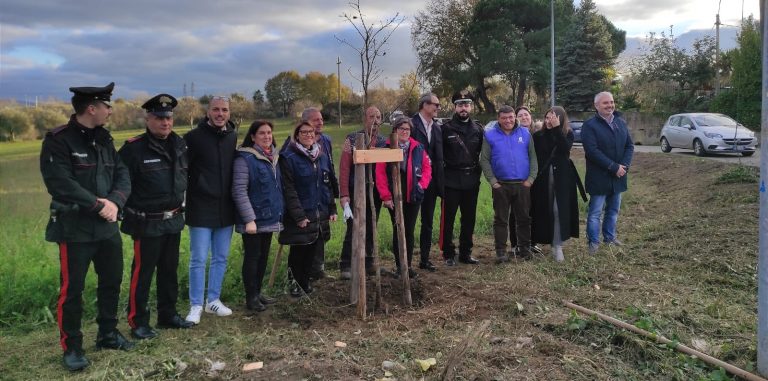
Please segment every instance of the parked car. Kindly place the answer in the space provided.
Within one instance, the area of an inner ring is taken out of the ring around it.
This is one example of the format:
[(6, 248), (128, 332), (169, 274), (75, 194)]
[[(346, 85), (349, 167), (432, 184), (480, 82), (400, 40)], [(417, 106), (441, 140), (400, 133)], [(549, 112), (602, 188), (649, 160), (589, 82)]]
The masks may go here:
[(582, 141), (581, 137), (581, 133), (583, 122), (582, 120), (571, 120), (569, 121), (574, 137), (574, 142), (579, 143), (583, 142)]
[(753, 132), (726, 115), (714, 113), (684, 113), (670, 116), (661, 131), (660, 143), (662, 152), (669, 152), (674, 148), (692, 149), (697, 156), (704, 156), (709, 153), (739, 153), (744, 156), (750, 156), (754, 154), (758, 142)]

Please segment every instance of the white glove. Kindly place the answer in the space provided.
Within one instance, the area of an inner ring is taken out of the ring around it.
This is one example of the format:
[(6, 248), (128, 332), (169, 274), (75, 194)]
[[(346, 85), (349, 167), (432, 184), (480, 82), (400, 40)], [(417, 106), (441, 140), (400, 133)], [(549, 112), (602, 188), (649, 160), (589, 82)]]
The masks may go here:
[(352, 211), (349, 205), (349, 203), (346, 203), (343, 207), (343, 217), (345, 221), (353, 217)]

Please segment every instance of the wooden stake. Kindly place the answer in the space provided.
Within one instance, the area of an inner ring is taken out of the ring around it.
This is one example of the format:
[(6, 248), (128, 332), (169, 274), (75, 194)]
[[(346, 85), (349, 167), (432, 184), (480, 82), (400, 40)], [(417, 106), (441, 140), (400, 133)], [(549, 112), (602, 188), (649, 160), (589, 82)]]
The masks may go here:
[[(398, 247), (392, 249), (397, 251), (394, 255), (398, 255), (400, 264), (400, 274), (403, 285), (403, 303), (407, 306), (412, 306), (412, 299), (410, 286), (409, 267), (407, 256), (403, 210), (403, 198), (401, 186), (399, 163), (395, 162), (390, 164), (391, 172), (391, 180), (395, 220), (395, 229), (393, 229), (393, 234), (397, 234), (398, 240)], [(394, 150), (401, 150), (398, 145), (397, 133), (392, 133), (390, 137), (390, 147)]]
[(370, 203), (369, 207), (371, 211), (372, 221), (367, 222), (372, 225), (372, 240), (373, 244), (372, 251), (372, 267), (375, 273), (374, 277), (375, 285), (375, 307), (378, 308), (383, 305), (383, 298), (381, 284), (381, 280), (380, 261), (378, 245), (378, 235), (377, 231), (378, 215), (375, 208), (373, 188), (375, 183), (373, 177), (374, 168), (375, 164), (366, 164), (366, 166), (370, 166), (370, 170), (367, 174), (368, 179), (367, 190), (369, 197)]
[(586, 308), (567, 301), (562, 301), (565, 306), (571, 308), (584, 314), (596, 317), (615, 325), (646, 337), (663, 344), (674, 347), (678, 351), (694, 356), (711, 365), (722, 368), (732, 374), (751, 381), (768, 381), (768, 380), (701, 352), (693, 349), (682, 344), (673, 342), (661, 335), (649, 332), (620, 320)]
[[(351, 303), (357, 303), (357, 312), (361, 319), (365, 320), (367, 307), (365, 267), (366, 241), (366, 215), (365, 211), (366, 203), (366, 187), (365, 164), (355, 164), (354, 193), (353, 218), (353, 227), (351, 269), (352, 276), (350, 294)], [(356, 142), (355, 149), (365, 149), (365, 134), (359, 133), (356, 136)]]
[(273, 287), (276, 274), (278, 268), (280, 263), (283, 250), (283, 246), (284, 245), (280, 244), (275, 258), (274, 258), (271, 272), (268, 283), (268, 288), (272, 288)]

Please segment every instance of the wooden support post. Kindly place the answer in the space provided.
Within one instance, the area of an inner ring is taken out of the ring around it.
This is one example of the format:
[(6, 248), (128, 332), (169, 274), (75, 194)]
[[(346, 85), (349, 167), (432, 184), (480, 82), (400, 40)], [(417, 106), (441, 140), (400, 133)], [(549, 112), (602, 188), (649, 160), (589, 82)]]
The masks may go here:
[[(393, 234), (397, 234), (398, 240), (398, 247), (393, 249), (393, 251), (397, 250), (393, 255), (398, 255), (400, 264), (400, 274), (403, 285), (403, 303), (407, 306), (412, 306), (412, 299), (410, 286), (409, 265), (407, 255), (403, 209), (403, 197), (401, 188), (400, 169), (399, 170), (400, 163), (396, 162), (389, 165), (391, 169), (391, 180), (395, 220), (395, 229), (393, 229)], [(397, 133), (393, 133), (390, 137), (390, 148), (400, 150), (398, 143)]]
[[(366, 189), (365, 164), (355, 164), (354, 193), (353, 218), (352, 220), (353, 228), (351, 266), (351, 286), (350, 295), (351, 303), (356, 303), (358, 315), (365, 320), (367, 307), (365, 263), (366, 247)], [(365, 134), (360, 133), (356, 135), (356, 142), (355, 149), (365, 149)]]
[(380, 257), (379, 255), (377, 227), (378, 221), (378, 215), (375, 208), (373, 188), (375, 183), (373, 177), (374, 168), (375, 164), (366, 164), (370, 169), (367, 174), (368, 181), (366, 190), (370, 201), (369, 206), (372, 218), (368, 223), (372, 225), (372, 240), (373, 244), (372, 251), (372, 267), (375, 274), (374, 278), (375, 284), (375, 307), (378, 308), (383, 305), (383, 298), (381, 284)]
[(279, 245), (278, 250), (276, 256), (273, 261), (272, 271), (271, 272), (268, 283), (268, 288), (272, 288), (274, 284), (275, 277), (280, 263), (283, 250), (283, 245)]

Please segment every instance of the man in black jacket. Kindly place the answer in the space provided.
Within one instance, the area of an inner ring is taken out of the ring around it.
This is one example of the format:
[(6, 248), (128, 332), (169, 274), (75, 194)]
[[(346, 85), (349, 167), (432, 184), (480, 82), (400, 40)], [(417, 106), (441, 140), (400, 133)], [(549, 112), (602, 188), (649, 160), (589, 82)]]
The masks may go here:
[(235, 217), (235, 211), (231, 193), (232, 168), (236, 149), (237, 137), (234, 124), (230, 121), (229, 98), (215, 96), (210, 99), (206, 118), (184, 136), (188, 148), (189, 170), (189, 182), (186, 197), (186, 223), (189, 227), (190, 243), (190, 254), (189, 293), (191, 308), (186, 320), (198, 324), (203, 310), (205, 283), (206, 279), (205, 272), (209, 249), (211, 253), (211, 261), (208, 274), (207, 297), (205, 305), (205, 312), (221, 316), (231, 315), (232, 311), (221, 302), (220, 295), (228, 258)]
[(40, 157), (40, 169), (46, 187), (52, 198), (50, 219), (46, 231), (46, 241), (58, 242), (59, 248), (61, 286), (57, 313), (64, 364), (71, 371), (84, 369), (90, 364), (83, 351), (81, 326), (82, 310), (82, 295), (89, 266), (92, 261), (98, 277), (97, 297), (98, 313), (96, 320), (99, 327), (96, 343), (97, 348), (130, 350), (135, 345), (126, 340), (117, 329), (117, 309), (123, 269), (122, 242), (117, 223), (119, 211), (131, 194), (131, 186), (128, 171), (115, 150), (112, 137), (103, 127), (112, 112), (110, 100), (114, 82), (104, 87), (72, 87), (72, 102), (75, 112), (67, 123), (48, 132), (43, 142)]
[(414, 129), (412, 137), (425, 147), (432, 164), (432, 179), (429, 186), (425, 191), (424, 198), (421, 205), (420, 257), (419, 268), (434, 272), (436, 268), (429, 260), (432, 241), (433, 221), (437, 197), (443, 197), (443, 186), (444, 182), (443, 167), (443, 150), (442, 131), (440, 125), (435, 121), (440, 105), (438, 97), (432, 93), (426, 93), (419, 98), (419, 112), (412, 117)]
[(186, 144), (182, 138), (173, 131), (173, 109), (177, 104), (177, 100), (169, 94), (159, 94), (141, 105), (146, 111), (146, 132), (126, 141), (119, 153), (130, 172), (133, 191), (126, 204), (124, 220), (120, 229), (134, 239), (134, 258), (132, 263), (130, 289), (128, 303), (128, 322), (132, 329), (132, 336), (137, 339), (152, 339), (158, 334), (149, 326), (150, 314), (147, 305), (153, 275), (157, 267), (157, 279), (156, 283), (158, 326), (164, 328), (188, 328), (194, 325), (179, 316), (176, 310), (178, 291), (177, 272), (181, 231), (184, 227), (182, 206), (187, 185), (187, 171)]
[(457, 210), (461, 208), (461, 227), (459, 239), (459, 262), (469, 264), (478, 264), (477, 260), (470, 255), (473, 245), (473, 235), (476, 218), (476, 211), (480, 180), (481, 169), (479, 165), (479, 160), (483, 139), (483, 128), (480, 123), (470, 118), (473, 104), (473, 99), (467, 90), (463, 90), (453, 95), (454, 113), (453, 118), (441, 127), (443, 140), (445, 193), (443, 200), (443, 213), (441, 223), (441, 245), (446, 265), (455, 266), (456, 249), (453, 242), (453, 227)]

